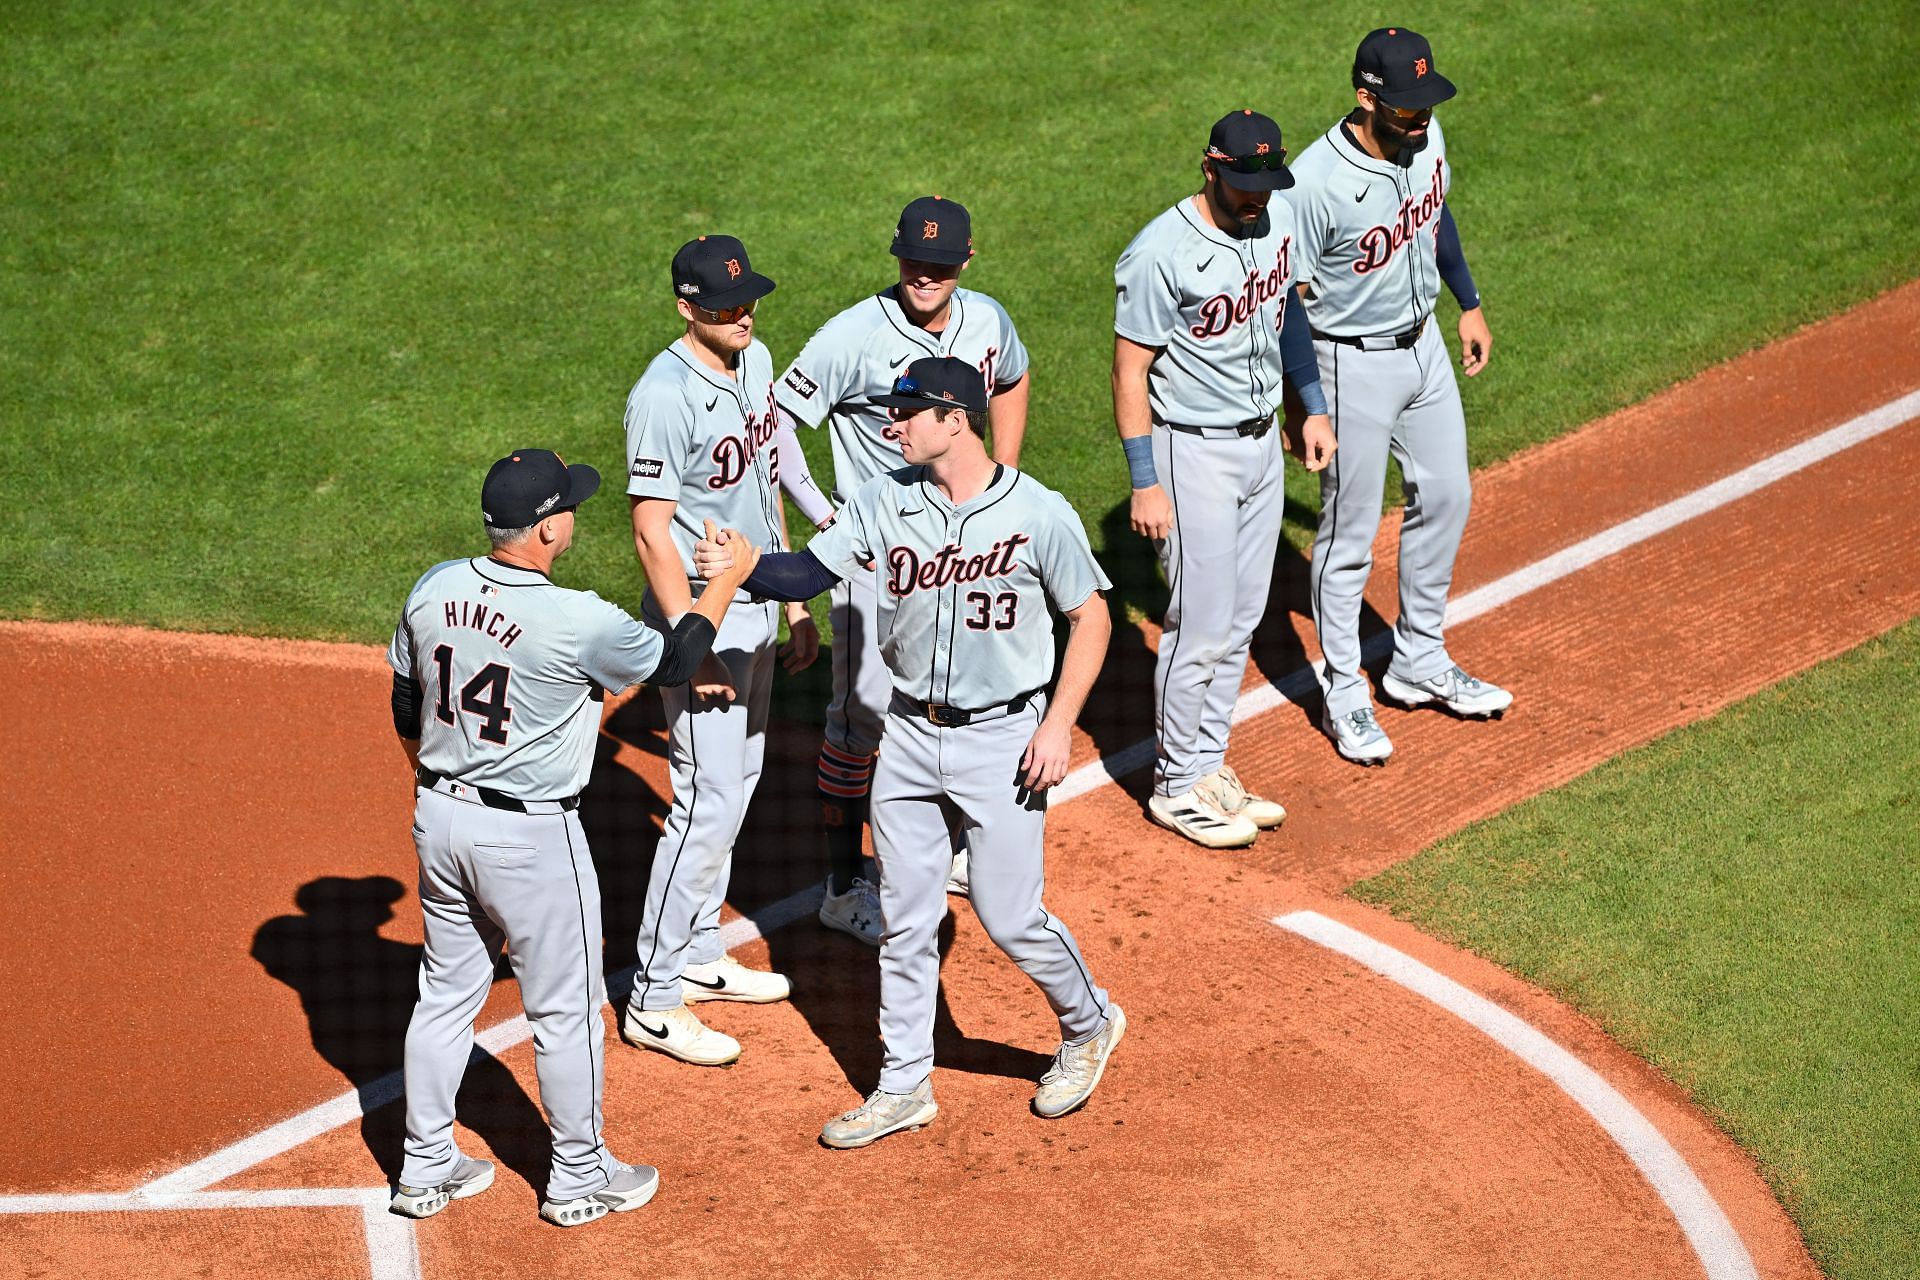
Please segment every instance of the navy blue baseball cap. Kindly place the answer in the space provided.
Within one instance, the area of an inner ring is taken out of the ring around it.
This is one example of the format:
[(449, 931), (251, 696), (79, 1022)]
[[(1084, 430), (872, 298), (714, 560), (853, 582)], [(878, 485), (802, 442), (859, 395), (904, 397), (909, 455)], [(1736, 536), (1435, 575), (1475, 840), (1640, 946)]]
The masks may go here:
[(601, 481), (597, 470), (586, 464), (566, 464), (555, 452), (537, 449), (521, 449), (493, 463), (483, 484), (481, 499), (485, 523), (497, 529), (524, 529), (555, 513), (576, 507), (595, 493)]
[(972, 412), (986, 412), (988, 405), (988, 394), (984, 376), (978, 368), (962, 359), (947, 357), (926, 357), (913, 361), (895, 381), (890, 392), (872, 397), (872, 403), (892, 408), (912, 409), (939, 408), (957, 408)]
[(752, 302), (773, 291), (776, 286), (774, 280), (754, 272), (743, 244), (735, 237), (724, 235), (699, 236), (683, 245), (672, 260), (672, 276), (676, 297), (702, 308), (718, 311)]
[(1457, 87), (1437, 71), (1429, 42), (1424, 36), (1403, 27), (1376, 29), (1365, 36), (1358, 47), (1353, 68), (1353, 86), (1366, 89), (1389, 106), (1412, 110), (1429, 109), (1456, 95)]
[(902, 259), (943, 265), (960, 265), (968, 261), (973, 253), (969, 212), (964, 206), (937, 195), (916, 198), (902, 210), (890, 249), (893, 255)]
[(1247, 191), (1270, 191), (1291, 188), (1296, 182), (1284, 163), (1286, 152), (1279, 126), (1268, 116), (1244, 108), (1223, 117), (1213, 125), (1205, 155), (1222, 181), (1234, 188)]

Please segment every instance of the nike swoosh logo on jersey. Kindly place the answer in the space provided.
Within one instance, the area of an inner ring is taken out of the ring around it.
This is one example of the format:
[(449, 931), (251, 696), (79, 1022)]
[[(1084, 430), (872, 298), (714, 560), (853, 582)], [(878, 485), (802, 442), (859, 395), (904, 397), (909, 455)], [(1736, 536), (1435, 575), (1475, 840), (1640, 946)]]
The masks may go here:
[(1363, 201), (1370, 192), (1370, 185), (1362, 190), (1355, 198), (1355, 203), (1359, 203)]
[(706, 411), (710, 412), (714, 409), (718, 402), (719, 397), (717, 395), (715, 398), (707, 403), (705, 407)]
[(1201, 271), (1205, 271), (1217, 255), (1213, 255), (1197, 265), (1196, 270)]
[(896, 360), (890, 361), (888, 367), (892, 369), (898, 368), (910, 358), (909, 356), (903, 356)]
[(698, 979), (683, 973), (683, 980), (703, 988), (716, 991), (724, 989), (726, 985), (726, 978), (718, 977), (710, 982)]
[(670, 1030), (668, 1026), (664, 1025), (658, 1030), (637, 1019), (636, 1023), (648, 1034), (658, 1039), (664, 1040), (670, 1038)]

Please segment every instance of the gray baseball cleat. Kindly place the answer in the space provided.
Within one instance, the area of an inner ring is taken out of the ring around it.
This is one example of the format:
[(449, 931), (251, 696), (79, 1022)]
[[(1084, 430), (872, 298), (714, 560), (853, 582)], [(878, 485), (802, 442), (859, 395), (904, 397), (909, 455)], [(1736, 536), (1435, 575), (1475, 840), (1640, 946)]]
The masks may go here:
[(495, 1166), (488, 1161), (462, 1156), (456, 1162), (449, 1178), (434, 1186), (419, 1189), (398, 1183), (390, 1205), (391, 1212), (412, 1218), (426, 1218), (438, 1213), (452, 1200), (475, 1196), (489, 1188), (494, 1180)]
[(1392, 744), (1376, 719), (1373, 710), (1369, 705), (1337, 717), (1323, 711), (1322, 727), (1342, 757), (1363, 765), (1384, 763), (1392, 752)]
[(833, 894), (829, 880), (818, 911), (818, 919), (822, 925), (847, 934), (870, 946), (879, 947), (883, 931), (883, 917), (875, 886), (863, 877), (856, 877), (845, 894)]
[(1513, 695), (1507, 690), (1471, 676), (1455, 664), (1446, 671), (1427, 680), (1411, 681), (1400, 678), (1390, 670), (1383, 677), (1382, 690), (1392, 700), (1408, 707), (1437, 703), (1458, 715), (1472, 717), (1494, 716), (1503, 712), (1513, 703)]
[(970, 892), (970, 861), (967, 849), (963, 848), (952, 857), (946, 888), (946, 893), (964, 896), (968, 896)]
[(1086, 1102), (1102, 1077), (1110, 1056), (1127, 1029), (1123, 1009), (1110, 1003), (1107, 1024), (1093, 1037), (1078, 1045), (1062, 1044), (1057, 1051), (1052, 1065), (1042, 1077), (1033, 1099), (1033, 1110), (1043, 1118), (1056, 1118), (1074, 1111)]
[(922, 1081), (910, 1094), (893, 1094), (877, 1089), (867, 1096), (861, 1106), (840, 1115), (823, 1127), (819, 1140), (826, 1146), (837, 1149), (853, 1149), (865, 1146), (896, 1131), (918, 1129), (933, 1120), (939, 1111), (932, 1095), (930, 1078)]
[(629, 1166), (622, 1164), (616, 1168), (605, 1188), (582, 1198), (558, 1201), (543, 1199), (538, 1216), (551, 1223), (564, 1227), (583, 1225), (614, 1212), (626, 1212), (641, 1207), (653, 1198), (659, 1186), (658, 1170), (650, 1166)]

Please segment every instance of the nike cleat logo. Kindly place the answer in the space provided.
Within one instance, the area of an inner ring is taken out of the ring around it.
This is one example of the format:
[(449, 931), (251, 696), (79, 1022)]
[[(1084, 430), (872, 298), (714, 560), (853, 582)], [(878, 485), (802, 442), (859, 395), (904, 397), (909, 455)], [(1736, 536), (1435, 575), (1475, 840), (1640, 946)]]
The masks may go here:
[(711, 981), (704, 981), (683, 973), (683, 980), (708, 990), (719, 991), (726, 987), (726, 978), (718, 977)]
[(1212, 255), (1197, 265), (1196, 270), (1204, 272), (1211, 264), (1217, 255)]
[(636, 1018), (636, 1024), (649, 1035), (661, 1040), (667, 1040), (670, 1035), (670, 1028), (664, 1024), (657, 1030)]
[(718, 402), (719, 397), (717, 396), (712, 400), (711, 400), (706, 404), (705, 409), (708, 413), (714, 409)]

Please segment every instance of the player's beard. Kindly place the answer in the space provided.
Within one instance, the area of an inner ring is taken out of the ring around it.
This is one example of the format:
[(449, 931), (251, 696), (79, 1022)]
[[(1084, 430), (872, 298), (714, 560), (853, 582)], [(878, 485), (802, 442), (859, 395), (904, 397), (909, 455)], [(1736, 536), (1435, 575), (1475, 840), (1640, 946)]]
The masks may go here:
[(1369, 115), (1369, 129), (1384, 154), (1403, 167), (1410, 164), (1412, 157), (1427, 145), (1431, 129), (1431, 115), (1424, 131), (1418, 136), (1411, 135), (1376, 106)]

